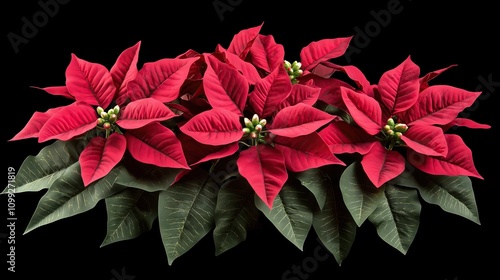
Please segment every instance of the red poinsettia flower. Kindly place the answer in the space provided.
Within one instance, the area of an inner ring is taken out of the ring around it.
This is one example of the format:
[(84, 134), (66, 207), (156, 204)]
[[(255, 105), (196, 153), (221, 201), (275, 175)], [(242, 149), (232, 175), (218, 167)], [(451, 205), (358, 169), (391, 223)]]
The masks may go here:
[[(237, 162), (238, 170), (243, 177), (247, 179), (257, 195), (271, 208), (275, 198), (288, 178), (288, 171), (297, 172), (329, 164), (345, 164), (330, 152), (328, 147), (316, 131), (336, 118), (312, 106), (317, 100), (321, 89), (309, 83), (294, 83), (285, 64), (283, 46), (275, 42), (273, 36), (259, 34), (260, 26), (244, 30), (235, 35), (227, 50), (219, 45), (213, 53), (200, 54), (205, 64), (201, 86), (202, 90), (195, 91), (206, 100), (211, 107), (191, 117), (185, 124), (180, 127), (182, 140), (190, 164), (197, 164), (204, 161), (226, 157), (239, 151)], [(304, 58), (308, 65), (314, 65), (316, 56), (318, 61), (328, 59), (330, 44), (325, 41), (325, 45), (319, 44), (306, 49)], [(320, 48), (320, 45), (325, 49), (319, 54), (310, 49)]]
[[(178, 94), (178, 81), (186, 72), (178, 69), (193, 62), (192, 60), (166, 60), (146, 65), (138, 72), (137, 65), (140, 42), (122, 52), (110, 70), (100, 64), (86, 61), (73, 54), (65, 73), (66, 81), (65, 86), (40, 88), (51, 94), (63, 96), (74, 101), (73, 103), (43, 112), (35, 112), (27, 124), (11, 141), (35, 137), (40, 142), (52, 140), (70, 140), (96, 128), (103, 132), (100, 136), (92, 138), (80, 155), (81, 174), (85, 186), (107, 175), (121, 160), (126, 150), (138, 161), (163, 167), (182, 168), (189, 169), (182, 151), (182, 146), (172, 131), (158, 122), (174, 118), (175, 114), (163, 103), (171, 100), (172, 95)], [(161, 76), (155, 73), (159, 71), (163, 72)]]
[(342, 121), (333, 122), (319, 133), (330, 146), (332, 153), (358, 153), (362, 155), (361, 164), (369, 179), (377, 188), (404, 172), (406, 162), (429, 174), (455, 176), (462, 175), (482, 178), (474, 166), (471, 152), (459, 135), (444, 133), (450, 126), (461, 125), (473, 128), (489, 128), (489, 125), (483, 125), (457, 117), (460, 112), (473, 104), (481, 92), (473, 92), (447, 85), (428, 85), (429, 81), (448, 68), (435, 71), (420, 78), (420, 68), (408, 57), (405, 61), (395, 68), (385, 72), (375, 86), (365, 87), (368, 91), (356, 90), (350, 87), (341, 87), (341, 102), (336, 102), (346, 109), (354, 121), (355, 126)]

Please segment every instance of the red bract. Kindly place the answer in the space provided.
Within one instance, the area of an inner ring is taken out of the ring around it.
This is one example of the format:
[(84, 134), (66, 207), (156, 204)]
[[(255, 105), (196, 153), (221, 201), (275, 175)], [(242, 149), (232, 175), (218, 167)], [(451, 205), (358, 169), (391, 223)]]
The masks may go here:
[[(275, 42), (273, 36), (259, 34), (262, 25), (241, 31), (234, 36), (227, 50), (219, 45), (213, 53), (196, 54), (190, 51), (189, 56), (200, 56), (207, 67), (196, 67), (204, 70), (200, 87), (194, 95), (190, 95), (190, 103), (199, 98), (207, 100), (210, 108), (192, 116), (180, 127), (182, 143), (190, 165), (231, 155), (239, 151), (236, 162), (239, 172), (250, 184), (258, 196), (271, 208), (275, 198), (288, 178), (288, 172), (298, 172), (330, 164), (345, 164), (332, 154), (326, 144), (316, 131), (332, 121), (335, 117), (314, 107), (322, 90), (311, 82), (294, 83), (285, 65), (283, 46)], [(345, 44), (350, 39), (337, 39), (317, 42), (305, 48), (302, 53), (307, 69), (313, 69), (320, 63), (334, 57), (342, 55), (346, 48)]]
[(473, 92), (447, 85), (429, 85), (428, 82), (451, 66), (420, 77), (420, 68), (408, 57), (405, 61), (395, 68), (383, 73), (377, 85), (370, 87), (370, 91), (356, 90), (351, 87), (341, 87), (341, 103), (353, 118), (355, 124), (351, 125), (341, 121), (332, 123), (319, 133), (331, 148), (332, 153), (358, 153), (363, 156), (361, 163), (368, 177), (375, 186), (379, 187), (402, 173), (406, 162), (429, 174), (455, 176), (462, 175), (482, 178), (474, 166), (471, 152), (459, 135), (445, 134), (448, 128), (455, 125), (461, 125), (473, 128), (489, 128), (489, 126), (475, 123), (475, 122), (457, 117), (460, 112), (473, 104), (481, 92)]
[[(66, 86), (60, 86), (39, 88), (51, 94), (65, 97), (74, 101), (70, 104), (43, 112), (35, 112), (27, 124), (11, 141), (35, 137), (40, 142), (52, 140), (70, 140), (96, 128), (105, 132), (105, 137), (101, 136), (92, 139), (81, 153), (79, 161), (81, 165), (82, 177), (85, 186), (105, 176), (119, 163), (127, 149), (139, 161), (164, 167), (181, 168), (189, 169), (182, 152), (182, 148), (173, 131), (156, 123), (174, 118), (175, 114), (161, 101), (170, 101), (176, 97), (164, 97), (177, 94), (175, 87), (176, 81), (183, 78), (182, 73), (173, 78), (173, 82), (167, 82), (168, 78), (175, 75), (176, 69), (193, 62), (179, 59), (168, 60), (158, 63), (158, 67), (173, 69), (160, 82), (156, 73), (146, 75), (152, 71), (150, 65), (138, 72), (137, 65), (140, 42), (133, 46), (123, 51), (109, 71), (105, 66), (78, 58), (75, 54), (71, 54), (71, 60), (66, 70)], [(164, 92), (158, 89), (161, 83), (173, 86)], [(131, 93), (129, 86), (132, 82), (135, 86), (146, 85)], [(130, 96), (140, 96), (144, 99), (134, 98), (130, 102)], [(153, 87), (157, 90), (153, 92), (148, 90)], [(102, 108), (112, 107), (108, 111)], [(159, 134), (163, 139), (158, 140)]]

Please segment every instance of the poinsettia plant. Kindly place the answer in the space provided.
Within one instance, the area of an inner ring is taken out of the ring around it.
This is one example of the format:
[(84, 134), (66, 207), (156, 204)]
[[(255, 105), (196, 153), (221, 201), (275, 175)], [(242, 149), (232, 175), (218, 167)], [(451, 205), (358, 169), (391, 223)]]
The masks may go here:
[(284, 237), (301, 250), (312, 229), (340, 265), (348, 255), (356, 235), (356, 229), (367, 221), (374, 225), (380, 238), (404, 254), (408, 251), (420, 223), (421, 200), (480, 224), (470, 177), (483, 179), (474, 166), (472, 152), (460, 136), (449, 132), (452, 126), (461, 126), (473, 129), (489, 129), (489, 125), (459, 117), (460, 112), (473, 104), (480, 94), (450, 85), (433, 84), (431, 80), (454, 65), (421, 75), (419, 66), (409, 57), (392, 69), (385, 69), (377, 83), (370, 82), (359, 68), (353, 65), (340, 65), (334, 62), (345, 53), (352, 37), (321, 39), (302, 47), (299, 61), (288, 62), (284, 46), (272, 36), (261, 34), (262, 24), (236, 33), (227, 46), (216, 45), (213, 50), (202, 52), (191, 49), (172, 58), (164, 58), (138, 65), (141, 41), (124, 50), (111, 67), (82, 59), (73, 53), (65, 72), (65, 85), (32, 87), (69, 100), (67, 105), (35, 113), (11, 141), (35, 138), (45, 145), (38, 154), (25, 158), (16, 177), (16, 193), (45, 190), (26, 229), (26, 233), (44, 225), (88, 211), (104, 199), (107, 213), (107, 233), (102, 245), (132, 239), (152, 229), (153, 222), (157, 220), (165, 251), (170, 265), (208, 234), (212, 234), (217, 256), (245, 241), (248, 232), (262, 219), (268, 219)]

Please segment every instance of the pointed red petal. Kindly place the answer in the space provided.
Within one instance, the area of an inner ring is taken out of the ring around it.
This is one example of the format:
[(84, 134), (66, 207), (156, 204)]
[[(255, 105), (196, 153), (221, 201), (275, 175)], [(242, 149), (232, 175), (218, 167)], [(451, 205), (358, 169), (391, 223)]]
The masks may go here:
[(398, 176), (404, 171), (405, 167), (405, 159), (399, 152), (395, 151), (391, 151), (386, 149), (378, 143), (373, 146), (369, 153), (363, 156), (361, 163), (365, 172), (370, 180), (377, 188), (381, 186), (388, 181)]
[(92, 63), (79, 58), (73, 53), (70, 63), (66, 70), (66, 85), (67, 89), (72, 96), (76, 99), (74, 100), (92, 105), (97, 105), (106, 108), (110, 105), (113, 100), (116, 90), (112, 77), (107, 68), (100, 64), (96, 63)]
[(282, 102), (287, 98), (291, 91), (292, 87), (289, 75), (287, 73), (285, 67), (276, 67), (276, 69), (256, 84), (254, 89), (249, 96), (249, 103), (260, 118), (267, 117), (274, 113)]
[(189, 49), (183, 53), (178, 55), (178, 56), (175, 57), (177, 58), (188, 58), (197, 57), (201, 55), (199, 52), (192, 49)]
[(376, 135), (381, 131), (382, 127), (382, 112), (379, 103), (375, 99), (364, 94), (358, 93), (350, 89), (342, 87), (341, 90), (342, 98), (350, 114), (356, 123), (371, 135)]
[(33, 88), (43, 90), (48, 93), (53, 95), (60, 96), (73, 100), (75, 100), (75, 97), (70, 94), (66, 86), (59, 86), (41, 87), (31, 86), (31, 88)]
[(127, 129), (134, 129), (142, 127), (153, 122), (162, 121), (170, 119), (176, 115), (164, 104), (160, 101), (152, 98), (146, 98), (134, 101), (133, 101), (128, 104), (120, 111), (120, 115), (118, 120), (116, 123), (121, 127)]
[(252, 44), (258, 35), (264, 23), (262, 23), (258, 26), (257, 26), (242, 30), (233, 36), (233, 38), (228, 48), (228, 51), (239, 56), (241, 58), (245, 58)]
[(466, 118), (455, 118), (453, 121), (447, 124), (442, 127), (443, 131), (446, 131), (452, 127), (457, 126), (462, 127), (466, 127), (472, 129), (490, 129), (491, 127), (490, 125), (486, 124), (482, 124)]
[(316, 86), (312, 86), (313, 82), (312, 80), (310, 83), (304, 84), (296, 84), (292, 85), (291, 93), (279, 106), (277, 110), (279, 111), (287, 107), (295, 105), (300, 103), (312, 106), (315, 104), (319, 97), (320, 93), (322, 89)]
[(253, 146), (241, 152), (237, 161), (238, 169), (240, 173), (250, 184), (259, 198), (271, 209), (275, 198), (278, 194), (288, 178), (288, 175), (282, 154), (279, 150), (267, 145), (259, 145), (257, 146)]
[(196, 141), (192, 138), (181, 132), (176, 135), (182, 145), (185, 156), (190, 167), (203, 162), (206, 162), (214, 159), (218, 159), (226, 157), (231, 155), (237, 152), (239, 148), (238, 142), (231, 143), (226, 145), (215, 146), (202, 144)]
[(301, 62), (302, 68), (306, 70), (310, 70), (320, 63), (335, 58), (339, 57), (343, 55), (347, 49), (352, 38), (352, 37), (329, 39), (323, 39), (318, 41), (312, 42), (301, 50), (300, 55)]
[(29, 120), (23, 129), (20, 131), (11, 139), (8, 141), (13, 141), (30, 138), (34, 138), (39, 137), (39, 133), (42, 128), (48, 120), (65, 106), (50, 109), (45, 112), (35, 112)]
[(202, 144), (211, 145), (223, 145), (235, 142), (241, 139), (243, 134), (242, 127), (240, 123), (239, 116), (227, 110), (215, 108), (198, 114), (189, 120), (187, 123), (180, 127), (180, 130)]
[(218, 45), (217, 47), (217, 51), (223, 54), (226, 58), (229, 64), (235, 67), (245, 78), (249, 84), (254, 84), (258, 82), (261, 78), (259, 73), (255, 66), (249, 62), (245, 61), (235, 54), (229, 52), (225, 50), (222, 46)]
[(321, 89), (318, 99), (326, 103), (335, 107), (343, 110), (347, 110), (346, 106), (342, 99), (341, 90), (342, 87), (351, 88), (349, 89), (355, 90), (355, 88), (343, 81), (333, 78), (329, 78), (313, 77), (316, 75), (309, 75), (313, 84)]
[(192, 64), (191, 65), (187, 78), (186, 84), (182, 85), (181, 92), (185, 92), (183, 90), (186, 86), (188, 87), (193, 83), (197, 84), (201, 84), (202, 74), (206, 68), (206, 64), (203, 57), (203, 54), (199, 53), (196, 51), (190, 49), (184, 53), (177, 56), (176, 58), (180, 59), (187, 58), (196, 58), (197, 60)]
[(452, 134), (445, 134), (448, 147), (448, 154), (444, 157), (433, 157), (421, 155), (415, 152), (409, 153), (407, 157), (409, 162), (414, 166), (424, 172), (435, 175), (460, 176), (472, 176), (480, 179), (484, 179), (478, 172), (474, 164), (471, 150), (466, 145), (460, 136)]
[(115, 63), (112, 67), (110, 71), (113, 81), (117, 90), (115, 99), (117, 104), (121, 105), (125, 102), (128, 97), (127, 92), (128, 92), (127, 83), (132, 80), (134, 80), (138, 72), (137, 66), (139, 50), (141, 45), (141, 40), (133, 46), (128, 48), (121, 53), (118, 57)]
[[(371, 84), (361, 70), (355, 66), (349, 65), (344, 66), (335, 64), (328, 61), (322, 63), (323, 66), (332, 69), (332, 71), (340, 71), (346, 74), (357, 86), (361, 91), (370, 96), (373, 97), (373, 90)], [(316, 69), (312, 72), (315, 73)]]
[(47, 121), (40, 131), (38, 142), (44, 142), (52, 139), (56, 139), (65, 141), (82, 134), (96, 127), (97, 123), (97, 113), (91, 106), (81, 103), (75, 103), (64, 107), (60, 110)]
[(479, 96), (481, 92), (473, 92), (458, 88), (446, 85), (438, 85), (434, 86), (431, 86), (420, 93), (417, 101), (413, 107), (401, 115), (402, 120), (407, 124), (410, 125), (421, 123), (429, 125), (446, 125), (455, 119), (461, 111), (472, 105)]
[(433, 156), (444, 156), (448, 153), (448, 149), (446, 141), (443, 130), (439, 127), (423, 125), (413, 125), (403, 134), (401, 138), (408, 147), (417, 152), (424, 155)]
[(269, 128), (269, 131), (277, 135), (289, 137), (293, 137), (310, 134), (331, 121), (335, 118), (334, 116), (308, 105), (301, 103), (299, 103), (293, 106), (287, 107), (278, 112)]
[(327, 165), (334, 164), (345, 165), (342, 161), (337, 158), (330, 150), (319, 134), (315, 132), (307, 135), (292, 138), (277, 136), (273, 139), (276, 149), (280, 150), (284, 157), (287, 169), (293, 172), (299, 172)]
[(405, 111), (414, 105), (418, 98), (420, 85), (419, 81), (420, 69), (409, 57), (406, 60), (395, 68), (388, 71), (383, 74), (379, 81), (378, 88), (380, 95), (380, 100), (387, 110), (388, 114), (392, 116), (398, 113)]
[(128, 93), (129, 97), (132, 101), (149, 97), (157, 99), (165, 103), (173, 101), (179, 97), (180, 90), (188, 75), (192, 64), (200, 58), (188, 58), (182, 59), (176, 58), (172, 59), (168, 58), (164, 58), (154, 62), (145, 63), (141, 69), (137, 74), (136, 79), (128, 83)]
[(277, 43), (272, 35), (259, 35), (252, 45), (250, 49), (249, 56), (253, 65), (258, 68), (262, 70), (266, 73), (270, 73), (274, 69), (279, 66), (282, 66), (284, 62), (284, 57), (285, 53), (283, 45)]
[[(321, 80), (334, 80), (330, 76), (337, 71), (340, 71), (347, 75), (361, 91), (366, 94), (372, 97), (374, 96), (372, 86), (366, 77), (360, 69), (353, 65), (338, 65), (329, 61), (325, 61), (316, 67), (311, 73), (315, 74), (310, 76), (317, 76), (314, 80), (316, 81), (316, 78), (321, 78), (317, 80), (321, 83)], [(318, 68), (324, 72), (329, 72), (325, 69), (330, 69), (330, 73), (324, 77), (318, 75)], [(339, 81), (346, 84), (348, 88), (356, 89), (347, 83)], [(299, 79), (303, 80), (302, 78)]]
[(420, 92), (429, 86), (429, 81), (430, 81), (438, 76), (447, 70), (453, 67), (457, 66), (457, 64), (454, 64), (447, 67), (437, 70), (430, 72), (425, 75), (419, 79), (420, 83)]
[(207, 68), (204, 75), (203, 85), (207, 99), (213, 108), (222, 108), (230, 111), (240, 116), (243, 116), (243, 111), (248, 97), (249, 85), (245, 77), (242, 75), (234, 68), (222, 62), (213, 56), (208, 54), (206, 57), (207, 64)]
[(148, 164), (152, 164), (161, 167), (190, 169), (188, 165), (180, 142), (174, 133), (166, 127), (158, 123), (153, 123), (141, 128), (127, 131), (125, 134), (127, 142), (127, 149), (136, 160)]
[(330, 62), (324, 62), (317, 64), (314, 68), (314, 69), (304, 71), (305, 75), (304, 74), (298, 79), (302, 80), (305, 76), (313, 74), (313, 76), (316, 76), (320, 78), (324, 78), (327, 79), (332, 77), (335, 72), (337, 72), (337, 70), (329, 66)]
[(368, 134), (362, 129), (342, 121), (337, 122), (333, 122), (319, 132), (319, 134), (324, 140), (333, 154), (352, 153), (358, 153), (363, 155), (369, 152), (376, 141), (372, 136)]
[(108, 138), (98, 137), (92, 138), (80, 155), (79, 160), (81, 167), (81, 175), (85, 186), (87, 186), (91, 183), (107, 175), (121, 160), (126, 150), (126, 140), (124, 136), (117, 133), (113, 133)]

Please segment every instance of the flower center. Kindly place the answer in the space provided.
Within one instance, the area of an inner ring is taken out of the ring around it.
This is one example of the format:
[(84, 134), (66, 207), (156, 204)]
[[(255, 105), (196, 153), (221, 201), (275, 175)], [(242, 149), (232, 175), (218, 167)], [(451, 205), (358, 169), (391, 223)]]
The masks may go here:
[(243, 128), (243, 132), (244, 134), (242, 138), (242, 140), (250, 140), (250, 144), (251, 146), (255, 146), (259, 143), (266, 143), (264, 134), (266, 133), (263, 129), (267, 123), (266, 119), (259, 119), (259, 116), (256, 114), (254, 114), (251, 120), (245, 117), (244, 119), (244, 123), (245, 127)]
[(295, 61), (292, 63), (288, 62), (290, 61), (285, 60), (284, 62), (284, 66), (287, 71), (288, 74), (293, 85), (294, 84), (298, 83), (298, 82), (297, 78), (301, 76), (303, 74), (303, 70), (299, 69), (301, 68), (301, 63), (296, 61)]
[(116, 132), (121, 132), (116, 124), (117, 119), (118, 121), (118, 116), (120, 112), (120, 108), (117, 104), (114, 108), (110, 109), (106, 112), (103, 108), (99, 106), (96, 110), (99, 117), (98, 120), (97, 127), (102, 130), (104, 130), (106, 134), (106, 139), (113, 132), (118, 131)]
[(387, 124), (383, 127), (382, 132), (383, 137), (381, 139), (382, 144), (389, 150), (391, 150), (395, 147), (400, 146), (404, 144), (400, 137), (408, 130), (408, 126), (403, 123), (397, 123), (397, 117), (393, 116), (387, 120)]

